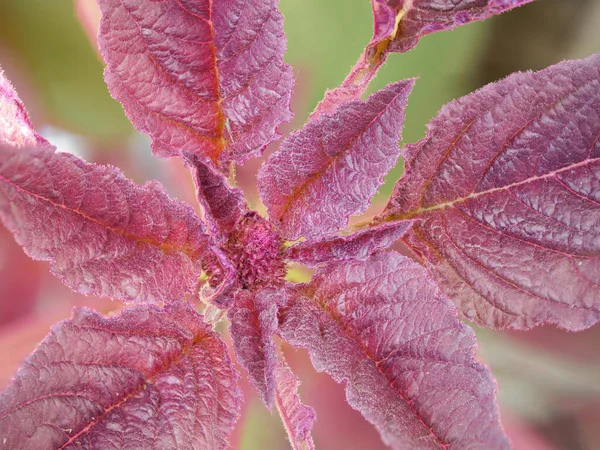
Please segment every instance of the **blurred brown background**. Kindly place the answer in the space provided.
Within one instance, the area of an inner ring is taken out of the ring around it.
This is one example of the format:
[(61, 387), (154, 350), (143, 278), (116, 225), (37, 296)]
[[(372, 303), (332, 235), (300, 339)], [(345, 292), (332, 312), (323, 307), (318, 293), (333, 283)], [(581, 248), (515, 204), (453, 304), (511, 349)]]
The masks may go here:
[[(146, 138), (133, 132), (118, 103), (111, 99), (102, 80), (102, 65), (93, 43), (97, 17), (94, 0), (0, 0), (0, 64), (27, 106), (36, 128), (62, 150), (76, 152), (87, 160), (118, 165), (138, 183), (152, 178), (161, 180), (172, 194), (190, 202), (194, 201), (190, 182), (182, 182), (182, 167), (177, 162), (152, 158)], [(582, 58), (600, 50), (600, 0), (541, 0), (493, 19), (423, 38), (415, 50), (403, 55), (392, 55), (371, 88), (371, 92), (399, 79), (416, 76), (420, 78), (409, 101), (403, 142), (413, 142), (424, 136), (425, 126), (443, 104), (514, 71), (542, 68), (565, 59)], [(569, 333), (546, 326), (527, 333), (479, 331), (480, 354), (498, 379), (503, 422), (517, 449), (600, 449), (600, 326), (579, 334)], [(287, 61), (295, 67), (296, 89), (293, 105), (296, 116), (287, 129), (298, 129), (327, 89), (339, 85), (372, 35), (370, 0), (280, 0), (280, 7), (285, 16), (288, 41)], [(75, 295), (48, 274), (48, 264), (30, 261), (0, 225), (0, 389), (4, 387), (22, 359), (37, 345), (54, 322), (69, 316), (72, 305), (86, 304), (106, 313), (119, 308), (118, 303)], [(286, 349), (292, 366), (303, 380), (302, 397), (317, 410), (318, 420), (313, 436), (319, 449), (384, 449), (375, 431), (343, 403), (343, 388), (312, 369), (305, 353)], [(234, 438), (234, 449), (288, 449), (278, 418), (269, 414), (246, 384), (247, 401)], [(261, 161), (253, 161), (240, 170), (240, 180), (253, 204), (259, 206), (252, 177)], [(390, 174), (375, 203), (383, 203), (402, 170), (402, 164)]]

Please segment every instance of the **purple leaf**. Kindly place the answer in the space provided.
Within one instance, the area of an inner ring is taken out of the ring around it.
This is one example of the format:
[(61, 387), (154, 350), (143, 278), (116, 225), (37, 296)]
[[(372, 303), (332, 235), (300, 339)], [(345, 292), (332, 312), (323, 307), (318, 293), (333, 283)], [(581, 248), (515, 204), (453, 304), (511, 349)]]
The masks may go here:
[(0, 146), (22, 147), (29, 146), (33, 146), (50, 147), (47, 141), (35, 132), (31, 124), (25, 108), (11, 84), (6, 78), (0, 67)]
[(518, 73), (445, 106), (429, 126), (428, 135), (423, 141), (406, 147), (407, 173), (396, 186), (393, 196), (382, 217), (385, 221), (420, 219), (404, 239), (426, 262), (445, 292), (459, 307), (467, 318), (485, 326), (524, 328), (547, 322), (572, 330), (579, 330), (595, 324), (600, 318), (600, 154), (600, 53), (585, 60), (564, 62), (536, 73)]
[(208, 238), (204, 231), (204, 225), (189, 206), (169, 198), (159, 183), (151, 182), (143, 187), (135, 185), (114, 167), (89, 164), (72, 155), (41, 148), (23, 148), (19, 149), (0, 147), (0, 218), (32, 258), (52, 261), (50, 270), (68, 286), (81, 293), (112, 297), (128, 301), (179, 301), (186, 292), (194, 291), (202, 271), (200, 257), (208, 251)]
[(285, 428), (293, 450), (314, 450), (314, 444), (310, 432), (317, 416), (311, 407), (303, 405), (298, 395), (299, 380), (286, 363), (280, 358), (275, 369), (276, 389), (276, 404), (281, 418)]
[(199, 202), (203, 208), (205, 219), (213, 236), (223, 239), (232, 231), (237, 223), (243, 216), (247, 210), (247, 206), (244, 197), (243, 192), (239, 189), (230, 187), (225, 177), (195, 156), (189, 154), (185, 156), (187, 163), (191, 166)]
[(293, 240), (303, 236), (309, 238), (318, 238), (337, 231), (346, 225), (350, 216), (363, 212), (383, 181), (383, 177), (395, 164), (399, 155), (398, 141), (402, 127), (407, 98), (414, 84), (412, 79), (394, 83), (372, 95), (366, 102), (356, 101), (342, 105), (333, 116), (323, 116), (311, 121), (300, 131), (292, 134), (284, 141), (279, 152), (275, 153), (261, 170), (258, 180), (261, 196), (268, 209), (271, 221), (278, 225), (284, 237)]
[(268, 144), (279, 136), (276, 130), (279, 124), (290, 119), (289, 103), (293, 82), (292, 70), (282, 60), (286, 44), (283, 28), (283, 18), (277, 9), (277, 0), (97, 0), (103, 13), (99, 35), (99, 45), (107, 65), (105, 78), (112, 95), (121, 102), (134, 126), (151, 137), (154, 153), (161, 156), (174, 156), (187, 152), (211, 159), (214, 163), (242, 162), (261, 153)]
[(369, 260), (335, 263), (319, 271), (310, 284), (289, 289), (290, 308), (282, 313), (280, 329), (282, 337), (293, 345), (307, 348), (317, 370), (326, 371), (338, 382), (345, 382), (348, 403), (376, 426), (386, 444), (395, 449), (473, 448), (502, 449), (510, 447), (499, 423), (495, 396), (496, 386), (487, 368), (476, 362), (474, 355), (476, 340), (473, 331), (458, 320), (452, 303), (440, 295), (435, 285), (428, 279), (425, 269), (408, 258), (395, 253), (378, 253)]
[(75, 448), (154, 448), (159, 449), (226, 448), (228, 437), (239, 415), (241, 392), (237, 384), (237, 375), (230, 362), (224, 343), (197, 315), (190, 304), (179, 302), (164, 310), (148, 305), (127, 308), (117, 317), (106, 319), (88, 308), (76, 308), (73, 317), (54, 326), (51, 332), (18, 371), (8, 388), (0, 394), (0, 434), (4, 448), (22, 449)]
[(308, 266), (315, 266), (334, 261), (354, 259), (367, 259), (376, 250), (390, 247), (394, 242), (404, 235), (412, 225), (413, 221), (406, 221), (389, 224), (380, 224), (365, 230), (359, 231), (347, 236), (336, 236), (316, 242), (305, 241), (288, 248), (285, 256), (289, 259)]
[(277, 357), (273, 337), (278, 327), (278, 320), (277, 316), (279, 305), (284, 300), (285, 290), (267, 289), (256, 292), (245, 290), (240, 290), (236, 293), (233, 304), (228, 311), (228, 317), (231, 323), (230, 331), (237, 360), (248, 372), (249, 378), (267, 407), (271, 408), (275, 394), (275, 368)]
[(374, 36), (370, 46), (372, 52), (377, 52), (377, 46), (383, 47), (386, 52), (406, 52), (415, 46), (419, 38), (425, 35), (440, 31), (450, 30), (467, 23), (486, 19), (492, 16), (529, 3), (534, 0), (372, 0), (374, 19)]

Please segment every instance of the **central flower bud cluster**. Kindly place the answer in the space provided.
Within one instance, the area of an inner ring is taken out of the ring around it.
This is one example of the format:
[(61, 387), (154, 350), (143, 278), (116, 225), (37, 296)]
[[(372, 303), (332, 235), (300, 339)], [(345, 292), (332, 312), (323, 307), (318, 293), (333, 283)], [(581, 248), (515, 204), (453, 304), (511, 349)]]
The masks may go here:
[(235, 266), (240, 287), (250, 289), (281, 285), (286, 274), (286, 269), (283, 257), (283, 242), (279, 234), (275, 232), (267, 221), (256, 213), (250, 212), (237, 224), (236, 228), (230, 235), (223, 249)]

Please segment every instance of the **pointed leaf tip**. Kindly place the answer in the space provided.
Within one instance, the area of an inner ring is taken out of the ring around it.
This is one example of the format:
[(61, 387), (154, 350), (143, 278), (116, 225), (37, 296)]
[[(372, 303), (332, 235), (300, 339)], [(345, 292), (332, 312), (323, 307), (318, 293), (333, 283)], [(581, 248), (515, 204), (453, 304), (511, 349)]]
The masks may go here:
[(258, 179), (261, 196), (269, 212), (269, 216), (287, 239), (294, 240), (300, 237), (319, 238), (335, 232), (347, 225), (350, 216), (364, 211), (382, 183), (384, 175), (394, 166), (399, 155), (398, 143), (404, 119), (404, 111), (415, 80), (410, 79), (391, 84), (384, 89), (373, 94), (365, 102), (357, 100), (341, 105), (332, 116), (323, 115), (311, 121), (300, 131), (292, 134), (283, 142), (280, 151), (271, 156), (260, 172)]

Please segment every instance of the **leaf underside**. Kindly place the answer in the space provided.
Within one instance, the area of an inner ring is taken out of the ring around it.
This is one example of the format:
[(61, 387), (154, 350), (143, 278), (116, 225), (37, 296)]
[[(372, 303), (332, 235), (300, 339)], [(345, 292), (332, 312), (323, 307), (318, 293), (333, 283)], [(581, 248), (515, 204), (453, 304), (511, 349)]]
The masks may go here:
[(54, 152), (52, 148), (18, 148), (0, 147), (0, 218), (33, 259), (51, 260), (51, 271), (68, 286), (80, 293), (117, 298), (127, 301), (159, 302), (180, 300), (186, 292), (194, 291), (202, 270), (201, 256), (208, 251), (209, 245), (204, 225), (189, 206), (170, 198), (159, 183), (151, 182), (141, 188), (130, 181), (115, 167), (90, 164), (70, 154)]
[(366, 101), (353, 101), (338, 108), (333, 116), (324, 115), (310, 122), (300, 131), (292, 134), (283, 142), (280, 151), (271, 156), (259, 174), (258, 180), (261, 197), (268, 209), (270, 219), (287, 239), (293, 240), (303, 237), (317, 239), (337, 231), (347, 225), (350, 215), (362, 213), (369, 205), (369, 201), (383, 182), (383, 177), (395, 164), (399, 155), (398, 141), (402, 127), (407, 99), (415, 80), (405, 80), (393, 84), (374, 94)]
[(97, 448), (218, 449), (227, 447), (227, 438), (239, 414), (241, 393), (237, 385), (237, 376), (229, 361), (224, 343), (200, 318), (189, 304), (177, 303), (165, 310), (148, 305), (126, 308), (119, 316), (107, 319), (86, 308), (75, 308), (73, 317), (54, 326), (51, 333), (25, 362), (7, 389), (0, 394), (0, 433), (3, 448), (34, 450), (51, 448), (88, 449)]
[(283, 18), (277, 9), (277, 0), (163, 0), (98, 0), (102, 13), (98, 44), (107, 64), (105, 79), (112, 95), (122, 103), (129, 118), (135, 127), (150, 136), (154, 153), (160, 156), (175, 156), (188, 152), (222, 165), (232, 161), (242, 163), (252, 156), (258, 156), (269, 143), (279, 137), (276, 130), (279, 124), (290, 119), (289, 103), (293, 84), (292, 70), (282, 59), (286, 44), (283, 28)]
[(396, 187), (391, 200), (380, 219), (387, 221), (414, 219), (417, 223), (403, 238), (426, 262), (442, 289), (458, 306), (465, 317), (482, 325), (498, 328), (526, 328), (547, 322), (572, 330), (580, 330), (595, 324), (600, 316), (600, 53), (584, 60), (564, 62), (536, 73), (518, 73), (447, 105), (430, 124), (427, 137), (415, 145), (406, 146), (407, 171)]
[(474, 359), (475, 334), (458, 320), (452, 303), (441, 296), (423, 268), (409, 259), (396, 253), (377, 253), (370, 260), (335, 263), (319, 271), (310, 284), (297, 286), (288, 292), (290, 307), (283, 311), (280, 329), (282, 337), (293, 345), (307, 348), (315, 367), (330, 374), (337, 382), (345, 381), (347, 401), (377, 427), (385, 443), (395, 449), (457, 449), (472, 448), (489, 449), (510, 448), (499, 423), (495, 397), (496, 387), (489, 371)]

